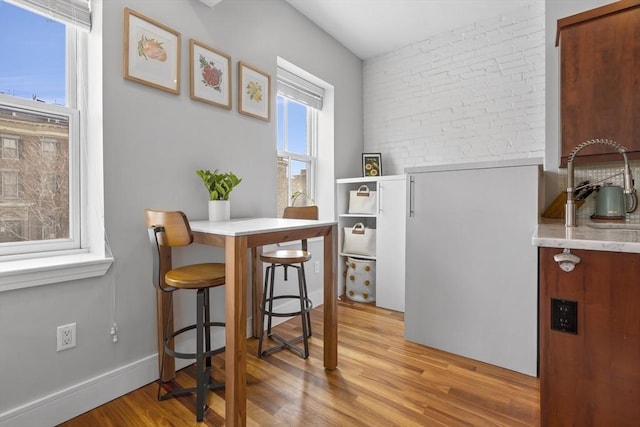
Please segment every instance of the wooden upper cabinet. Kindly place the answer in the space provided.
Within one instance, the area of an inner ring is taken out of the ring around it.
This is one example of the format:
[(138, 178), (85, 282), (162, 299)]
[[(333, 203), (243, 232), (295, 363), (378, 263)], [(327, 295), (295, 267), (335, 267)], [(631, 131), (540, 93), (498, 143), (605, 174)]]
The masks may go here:
[[(558, 20), (556, 45), (560, 47), (561, 149), (561, 164), (565, 165), (572, 149), (582, 142), (593, 139), (611, 139), (628, 148), (629, 158), (640, 159), (640, 0), (622, 0), (615, 3)], [(581, 163), (622, 159), (618, 153), (611, 153), (612, 148), (596, 145), (580, 151), (574, 163)]]

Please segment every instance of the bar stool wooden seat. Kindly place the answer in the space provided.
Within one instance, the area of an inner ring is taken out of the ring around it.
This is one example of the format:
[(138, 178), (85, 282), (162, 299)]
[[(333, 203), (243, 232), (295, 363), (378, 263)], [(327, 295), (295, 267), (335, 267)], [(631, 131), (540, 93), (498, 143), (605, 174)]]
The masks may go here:
[[(312, 308), (312, 303), (308, 295), (304, 265), (312, 256), (308, 249), (307, 239), (303, 239), (301, 250), (280, 250), (264, 253), (260, 256), (261, 261), (269, 264), (266, 270), (263, 297), (260, 308), (262, 313), (258, 349), (258, 357), (262, 358), (282, 349), (287, 348), (297, 353), (303, 358), (307, 358), (309, 354), (308, 338), (312, 335), (310, 317), (309, 313)], [(288, 340), (272, 332), (272, 317), (294, 317), (301, 316), (302, 335)], [(278, 267), (284, 268), (284, 279), (288, 280), (287, 268), (296, 268), (298, 277), (298, 294), (280, 295), (274, 295), (275, 272)], [(285, 207), (283, 218), (306, 219), (318, 220), (318, 206), (303, 206), (301, 207)], [(275, 311), (273, 305), (275, 301), (288, 300), (296, 300), (299, 304), (299, 310), (291, 312)], [(266, 332), (268, 337), (279, 343), (262, 351), (265, 329), (265, 316), (267, 320)], [(303, 342), (303, 349), (296, 345), (301, 341)]]
[[(153, 248), (153, 283), (157, 290), (169, 293), (170, 299), (166, 315), (165, 336), (160, 365), (160, 377), (158, 381), (158, 400), (164, 400), (171, 397), (196, 393), (196, 419), (201, 422), (204, 417), (206, 397), (208, 390), (216, 390), (224, 387), (224, 384), (213, 381), (211, 377), (211, 357), (224, 351), (224, 347), (211, 350), (211, 327), (225, 327), (224, 322), (214, 322), (210, 321), (209, 288), (225, 285), (225, 263), (203, 263), (183, 266), (168, 270), (167, 261), (171, 259), (171, 248), (185, 246), (193, 243), (193, 236), (186, 215), (179, 211), (161, 211), (146, 209), (145, 214), (150, 242)], [(173, 383), (170, 390), (162, 394), (164, 359), (167, 355), (176, 358), (196, 360), (196, 387), (182, 388)], [(180, 289), (197, 291), (196, 322), (169, 334), (167, 326), (172, 315), (173, 292)], [(196, 350), (192, 353), (176, 352), (171, 344), (177, 336), (194, 330), (196, 335)]]

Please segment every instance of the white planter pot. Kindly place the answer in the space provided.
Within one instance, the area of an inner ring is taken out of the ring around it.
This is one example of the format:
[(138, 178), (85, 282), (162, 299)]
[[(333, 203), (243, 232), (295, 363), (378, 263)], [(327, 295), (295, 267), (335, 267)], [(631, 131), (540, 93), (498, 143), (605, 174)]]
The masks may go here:
[(230, 219), (230, 200), (211, 200), (208, 207), (209, 215), (209, 221), (224, 221)]

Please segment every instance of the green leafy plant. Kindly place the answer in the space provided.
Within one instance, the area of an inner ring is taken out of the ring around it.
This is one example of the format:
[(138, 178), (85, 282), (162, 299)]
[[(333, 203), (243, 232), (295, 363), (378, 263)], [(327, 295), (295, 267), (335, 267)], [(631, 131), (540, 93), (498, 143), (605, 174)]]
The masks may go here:
[(306, 190), (297, 190), (291, 195), (290, 200), (290, 206), (295, 206), (296, 202), (299, 197), (303, 197), (303, 206), (311, 204), (312, 205), (316, 204), (315, 203), (314, 199), (310, 197)]
[(196, 173), (202, 180), (205, 187), (209, 193), (210, 200), (229, 200), (230, 192), (243, 180), (231, 172), (225, 173), (219, 173), (217, 169), (212, 172), (209, 170), (197, 170)]

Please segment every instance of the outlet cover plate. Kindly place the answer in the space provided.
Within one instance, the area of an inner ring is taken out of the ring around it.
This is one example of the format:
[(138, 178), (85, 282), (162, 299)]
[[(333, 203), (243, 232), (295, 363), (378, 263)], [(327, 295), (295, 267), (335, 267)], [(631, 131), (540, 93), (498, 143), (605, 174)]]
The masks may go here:
[(76, 346), (76, 322), (71, 324), (63, 325), (57, 327), (57, 352), (62, 351)]
[(577, 302), (568, 300), (551, 298), (551, 329), (572, 334), (577, 334), (577, 317), (578, 311)]

